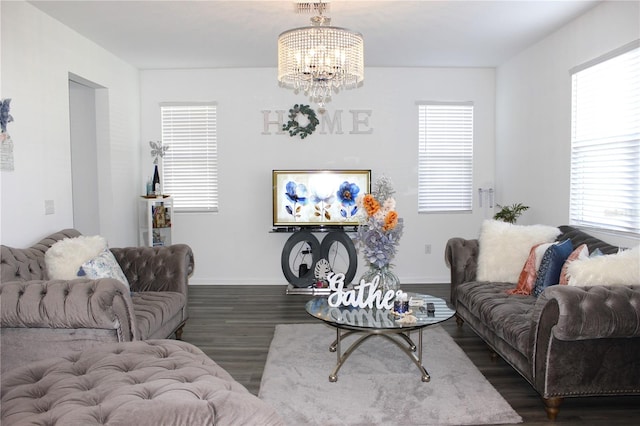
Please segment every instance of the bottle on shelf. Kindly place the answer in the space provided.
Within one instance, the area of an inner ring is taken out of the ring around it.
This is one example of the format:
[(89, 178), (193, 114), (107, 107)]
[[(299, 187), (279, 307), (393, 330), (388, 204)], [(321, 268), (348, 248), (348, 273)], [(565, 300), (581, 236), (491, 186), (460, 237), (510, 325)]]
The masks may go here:
[(157, 197), (161, 195), (160, 182), (159, 174), (157, 165), (156, 164), (154, 168), (153, 185), (153, 189), (154, 193)]

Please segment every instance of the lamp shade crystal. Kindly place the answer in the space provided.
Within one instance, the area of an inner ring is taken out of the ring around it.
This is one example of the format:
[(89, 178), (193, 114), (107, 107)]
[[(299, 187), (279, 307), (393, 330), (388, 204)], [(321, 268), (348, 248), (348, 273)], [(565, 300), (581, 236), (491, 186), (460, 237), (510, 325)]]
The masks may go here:
[(281, 86), (298, 91), (303, 91), (312, 101), (318, 103), (322, 107), (324, 103), (330, 100), (332, 92), (337, 92), (342, 89), (350, 89), (360, 86), (364, 79), (364, 42), (361, 34), (342, 28), (325, 25), (330, 19), (320, 16), (312, 19), (312, 26), (293, 29), (283, 32), (278, 39), (278, 80)]

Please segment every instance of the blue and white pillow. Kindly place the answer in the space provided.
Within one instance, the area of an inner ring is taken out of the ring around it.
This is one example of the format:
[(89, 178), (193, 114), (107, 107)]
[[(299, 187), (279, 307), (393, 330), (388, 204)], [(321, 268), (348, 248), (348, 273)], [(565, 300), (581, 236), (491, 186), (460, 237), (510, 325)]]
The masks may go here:
[(544, 253), (535, 281), (533, 294), (537, 297), (548, 287), (554, 285), (559, 284), (561, 271), (564, 264), (569, 256), (573, 251), (573, 245), (570, 239), (564, 241), (550, 246)]
[(77, 273), (77, 277), (85, 277), (93, 279), (106, 278), (113, 278), (121, 281), (130, 291), (130, 286), (126, 277), (117, 261), (109, 249), (107, 247), (95, 257), (82, 264)]

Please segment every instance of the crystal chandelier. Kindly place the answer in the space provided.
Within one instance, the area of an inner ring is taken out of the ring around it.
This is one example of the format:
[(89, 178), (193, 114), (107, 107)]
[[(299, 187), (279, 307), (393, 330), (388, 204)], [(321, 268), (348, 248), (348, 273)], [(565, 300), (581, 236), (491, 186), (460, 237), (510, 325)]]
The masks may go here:
[(364, 79), (364, 60), (363, 56), (364, 42), (361, 34), (347, 29), (330, 26), (330, 19), (322, 14), (326, 4), (321, 2), (314, 5), (319, 14), (311, 18), (311, 26), (293, 29), (283, 32), (278, 39), (278, 81), (282, 87), (293, 89), (297, 93), (302, 90), (309, 97), (310, 101), (318, 104), (322, 113), (326, 102), (330, 101), (332, 92), (338, 93), (340, 89), (350, 89), (360, 86)]

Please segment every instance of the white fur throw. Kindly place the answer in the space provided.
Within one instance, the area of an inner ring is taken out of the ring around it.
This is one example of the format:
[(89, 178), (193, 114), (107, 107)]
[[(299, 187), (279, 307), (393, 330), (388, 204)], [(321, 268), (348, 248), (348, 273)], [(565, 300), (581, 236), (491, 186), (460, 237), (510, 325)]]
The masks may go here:
[(92, 259), (102, 252), (107, 246), (107, 241), (102, 236), (80, 236), (75, 238), (66, 238), (53, 244), (45, 253), (45, 263), (48, 275), (50, 279), (57, 279), (70, 280), (78, 278), (78, 270), (84, 263)]
[(632, 249), (623, 251), (616, 254), (607, 255), (578, 259), (569, 263), (567, 267), (568, 284), (574, 286), (609, 285), (640, 285), (640, 245)]
[(479, 249), (477, 275), (477, 281), (505, 282), (516, 283), (530, 252), (531, 247), (537, 244), (553, 242), (560, 233), (559, 228), (543, 225), (522, 226), (494, 220), (485, 220), (482, 225), (479, 240)]

